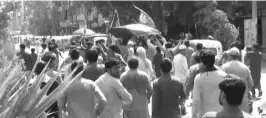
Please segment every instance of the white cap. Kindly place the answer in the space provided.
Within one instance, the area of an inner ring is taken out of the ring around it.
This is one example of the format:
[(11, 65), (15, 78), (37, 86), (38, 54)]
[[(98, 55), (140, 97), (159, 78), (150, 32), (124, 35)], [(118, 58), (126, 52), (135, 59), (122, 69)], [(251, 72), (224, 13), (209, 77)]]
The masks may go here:
[(134, 42), (132, 41), (128, 41), (127, 45), (134, 45)]
[(240, 52), (238, 48), (234, 47), (228, 50), (228, 52), (229, 55), (236, 55), (236, 56), (240, 55)]
[(187, 48), (186, 47), (185, 45), (180, 45), (179, 48), (179, 50), (183, 50)]
[(213, 39), (213, 37), (209, 35), (208, 37), (209, 39)]

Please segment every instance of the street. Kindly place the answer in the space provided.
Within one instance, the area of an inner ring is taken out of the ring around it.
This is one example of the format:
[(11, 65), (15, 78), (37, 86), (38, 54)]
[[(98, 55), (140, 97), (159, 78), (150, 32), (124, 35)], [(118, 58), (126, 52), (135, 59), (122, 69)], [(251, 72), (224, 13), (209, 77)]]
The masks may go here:
[[(263, 78), (266, 78), (266, 62), (263, 62), (262, 65), (261, 81), (261, 83), (263, 85), (261, 85), (263, 93), (266, 93), (266, 80)], [(190, 98), (186, 101), (186, 105), (187, 115), (181, 117), (184, 118), (191, 118), (191, 114), (192, 110), (191, 105), (192, 99), (189, 97)], [(261, 116), (258, 113), (257, 107), (260, 105), (260, 101), (262, 100), (256, 100), (255, 102), (254, 100), (253, 107), (253, 111), (252, 116), (253, 114), (256, 118), (259, 117)], [(61, 52), (63, 57), (66, 58), (68, 55), (68, 51), (63, 52), (65, 53)], [(61, 64), (62, 63), (64, 59), (62, 58), (60, 58), (59, 64)], [(262, 94), (264, 95), (260, 98), (265, 98), (266, 94)], [(16, 49), (19, 49), (19, 45), (16, 45)], [(150, 108), (149, 110), (151, 114), (151, 107), (149, 107)], [(34, 47), (36, 46), (31, 46), (31, 48)], [(26, 49), (29, 50), (30, 52), (30, 49)], [(150, 104), (149, 106), (151, 106)]]

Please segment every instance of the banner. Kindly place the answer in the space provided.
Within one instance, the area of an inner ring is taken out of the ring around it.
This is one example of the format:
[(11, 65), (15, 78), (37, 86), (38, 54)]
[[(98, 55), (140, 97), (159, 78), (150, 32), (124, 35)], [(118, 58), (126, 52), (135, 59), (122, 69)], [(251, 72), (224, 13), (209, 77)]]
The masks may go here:
[(139, 22), (142, 23), (151, 27), (155, 27), (154, 21), (152, 19), (148, 14), (141, 9), (137, 7), (134, 5), (133, 6), (141, 12), (139, 18)]
[(255, 22), (251, 19), (248, 19), (244, 20), (244, 33), (245, 37), (244, 38), (245, 46), (248, 47), (252, 47), (255, 43), (256, 45), (257, 35), (257, 30)]

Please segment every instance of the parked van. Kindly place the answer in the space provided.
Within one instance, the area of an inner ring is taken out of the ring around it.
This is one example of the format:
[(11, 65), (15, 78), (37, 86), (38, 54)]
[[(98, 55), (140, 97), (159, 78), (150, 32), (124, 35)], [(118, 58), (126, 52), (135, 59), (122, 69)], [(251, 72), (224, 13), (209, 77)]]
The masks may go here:
[(223, 52), (222, 45), (219, 41), (215, 40), (203, 39), (192, 39), (194, 40), (190, 40), (190, 44), (193, 49), (197, 49), (196, 48), (197, 43), (201, 43), (205, 49), (207, 49), (213, 51), (216, 56), (216, 58), (215, 56), (216, 60), (220, 59), (222, 55)]

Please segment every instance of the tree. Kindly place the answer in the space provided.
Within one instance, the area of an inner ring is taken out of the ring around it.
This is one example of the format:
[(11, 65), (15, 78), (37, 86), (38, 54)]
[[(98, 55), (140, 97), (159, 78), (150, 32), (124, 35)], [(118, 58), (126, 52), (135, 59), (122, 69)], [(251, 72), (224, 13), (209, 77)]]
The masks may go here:
[(218, 3), (215, 1), (210, 1), (212, 2), (198, 3), (199, 8), (200, 6), (201, 8), (194, 14), (197, 19), (198, 22), (207, 28), (207, 33), (211, 34), (213, 35), (215, 39), (219, 40), (222, 44), (224, 49), (228, 49), (231, 43), (235, 41), (236, 41), (237, 37), (238, 37), (239, 33), (238, 29), (232, 24), (229, 21), (226, 13), (225, 13), (221, 10), (217, 9)]

